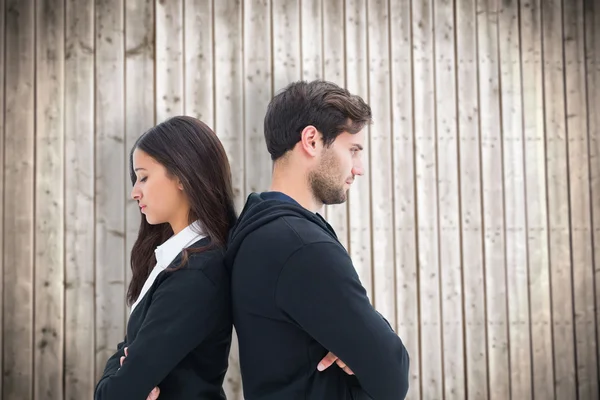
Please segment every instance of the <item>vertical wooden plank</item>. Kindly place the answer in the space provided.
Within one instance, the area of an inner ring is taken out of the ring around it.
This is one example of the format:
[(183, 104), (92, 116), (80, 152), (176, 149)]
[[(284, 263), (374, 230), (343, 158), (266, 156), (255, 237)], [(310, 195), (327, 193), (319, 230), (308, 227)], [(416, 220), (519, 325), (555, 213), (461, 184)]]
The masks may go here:
[[(240, 0), (221, 0), (214, 2), (214, 19), (215, 83), (215, 129), (226, 150), (231, 167), (236, 210), (242, 210), (245, 201), (244, 194), (244, 179), (244, 119), (238, 117), (243, 115), (244, 106), (243, 35), (242, 28), (243, 6)], [(219, 38), (228, 38), (223, 41)], [(232, 116), (239, 116), (233, 119)]]
[(433, 33), (434, 27), (432, 18), (433, 8), (432, 0), (414, 0), (412, 6), (414, 103), (414, 118), (416, 170), (416, 188), (418, 232), (419, 287), (421, 320), (420, 333), (424, 351), (421, 360), (422, 398), (443, 398), (442, 333), (442, 319), (440, 312), (439, 250), (438, 231), (437, 182), (434, 88), (434, 38)]
[(390, 89), (389, 32), (389, 5), (387, 0), (369, 0), (367, 5), (368, 33), (369, 102), (372, 106), (373, 120), (377, 123), (376, 129), (372, 129), (368, 137), (368, 145), (371, 157), (366, 176), (371, 182), (371, 213), (373, 221), (372, 230), (374, 292), (373, 303), (378, 310), (394, 328), (396, 324), (395, 295), (395, 273), (393, 215), (393, 205), (392, 190), (393, 180), (392, 173)]
[[(372, 255), (371, 243), (370, 186), (370, 181), (367, 176), (357, 178), (349, 191), (348, 200), (349, 214), (350, 254), (360, 279), (371, 301), (373, 300)], [(367, 31), (366, 0), (346, 0), (345, 7), (346, 61), (346, 87), (353, 94), (360, 95), (363, 99), (368, 100), (368, 84)], [(362, 159), (363, 165), (368, 166), (370, 162), (370, 147), (363, 151)]]
[(542, 12), (542, 27), (544, 67), (544, 99), (546, 138), (546, 155), (548, 184), (547, 188), (548, 206), (550, 260), (553, 332), (554, 345), (555, 389), (557, 398), (576, 398), (576, 374), (574, 341), (572, 275), (570, 241), (569, 205), (566, 126), (564, 80), (562, 11), (561, 0), (543, 1)]
[[(154, 0), (130, 0), (125, 2), (125, 97), (125, 127), (124, 170), (120, 175), (124, 175), (125, 183), (125, 271), (124, 300), (131, 280), (131, 266), (130, 262), (131, 250), (137, 238), (141, 216), (138, 204), (130, 197), (131, 185), (129, 174), (129, 152), (139, 136), (155, 124), (154, 84), (155, 80), (154, 65), (155, 30), (154, 25)], [(129, 307), (125, 305), (125, 319), (128, 320), (129, 314)]]
[(519, 2), (505, 2), (500, 11), (498, 36), (500, 55), (501, 102), (502, 118), (502, 144), (504, 163), (505, 217), (506, 261), (510, 355), (510, 366), (511, 398), (524, 399), (532, 398), (531, 347), (528, 284), (528, 267), (526, 231), (526, 213), (523, 126), (520, 61), (519, 19)]
[(156, 54), (156, 88), (155, 92), (156, 118), (157, 123), (162, 122), (170, 117), (183, 114), (184, 110), (184, 85), (183, 25), (184, 19), (183, 0), (156, 0), (155, 4)]
[(478, 0), (478, 29), (480, 118), (481, 138), (484, 244), (484, 254), (488, 342), (489, 382), (491, 400), (509, 398), (510, 388), (510, 379), (507, 325), (506, 277), (504, 228), (503, 179), (501, 121), (499, 92), (500, 88), (499, 78), (498, 41), (498, 5), (495, 0)]
[(301, 78), (301, 53), (300, 49), (301, 43), (300, 26), (300, 0), (272, 0), (272, 18), (273, 62), (273, 89), (275, 94), (290, 83)]
[(452, 399), (466, 398), (465, 383), (463, 327), (461, 251), (460, 250), (460, 215), (458, 169), (457, 116), (454, 17), (454, 2), (450, 0), (435, 1), (434, 12), (435, 42), (435, 79), (436, 109), (437, 153), (438, 168), (437, 173), (439, 218), (438, 223), (441, 266), (441, 303), (443, 342), (444, 397)]
[(94, 287), (95, 275), (94, 182), (95, 171), (94, 150), (94, 1), (68, 0), (66, 7), (65, 89), (65, 227), (66, 272), (65, 293), (66, 311), (65, 342), (65, 399), (76, 400), (93, 397), (93, 391), (95, 384), (95, 328)]
[(567, 135), (571, 232), (573, 286), (575, 321), (575, 342), (577, 377), (577, 394), (579, 399), (599, 399), (598, 380), (597, 350), (595, 318), (593, 262), (591, 225), (590, 180), (587, 128), (585, 57), (583, 1), (564, 2), (564, 14), (563, 18), (564, 38), (566, 91)]
[[(324, 21), (325, 7), (329, 7), (332, 3), (335, 8), (339, 6), (341, 0), (336, 0), (323, 4), (322, 0), (303, 0), (301, 3), (300, 18), (301, 44), (300, 52), (302, 55), (302, 75), (301, 79), (309, 81), (323, 78), (324, 68), (328, 67), (324, 63), (324, 32), (328, 27)], [(337, 29), (338, 36), (343, 36), (343, 31), (338, 24)], [(343, 23), (343, 14), (340, 12), (337, 16), (341, 23)], [(343, 58), (338, 60), (343, 69)], [(335, 50), (338, 54), (344, 50), (339, 48)]]
[(485, 298), (485, 274), (483, 248), (483, 236), (481, 151), (479, 126), (477, 26), (476, 0), (462, 0), (456, 2), (457, 73), (458, 115), (460, 171), (461, 221), (464, 298), (464, 308), (466, 375), (466, 390), (469, 398), (487, 400), (489, 395), (488, 376), (487, 341)]
[[(323, 58), (323, 79), (333, 82), (342, 87), (346, 85), (345, 66), (344, 31), (344, 4), (343, 0), (327, 0), (322, 3), (323, 13), (323, 40), (322, 44)], [(349, 205), (346, 201), (345, 203), (326, 206), (326, 214), (328, 221), (335, 230), (341, 244), (349, 251), (348, 209)], [(304, 35), (307, 30), (303, 30)], [(359, 179), (366, 179), (365, 177)]]
[(63, 290), (64, 274), (64, 120), (64, 0), (38, 0), (36, 6), (36, 119), (35, 166), (36, 197), (35, 262), (35, 321), (34, 342), (35, 348), (34, 373), (34, 399), (63, 399), (64, 294)]
[(185, 85), (183, 89), (185, 98), (184, 113), (200, 119), (210, 127), (214, 126), (214, 114), (213, 69), (213, 22), (212, 18), (213, 10), (212, 0), (184, 0), (184, 45), (185, 63), (184, 67), (185, 73)]
[(419, 344), (419, 312), (417, 266), (416, 216), (415, 181), (415, 163), (413, 129), (413, 99), (412, 63), (411, 1), (397, 2), (390, 2), (391, 99), (393, 168), (394, 224), (396, 271), (396, 317), (398, 334), (403, 341), (410, 356), (410, 376), (408, 398), (417, 400), (421, 398), (420, 378), (421, 360)]
[(546, 182), (544, 108), (543, 103), (543, 90), (541, 4), (540, 0), (521, 1), (521, 55), (523, 116), (523, 133), (525, 140), (525, 158), (527, 237), (527, 243), (529, 262), (529, 291), (531, 316), (532, 386), (534, 398), (554, 399), (554, 380), (552, 336), (552, 325), (549, 267)]
[[(3, 227), (4, 223), (4, 170), (5, 172), (4, 163), (5, 131), (5, 79), (3, 78), (0, 81), (0, 199), (2, 202), (2, 206), (0, 206), (0, 220), (2, 224), (2, 228), (0, 228), (0, 249), (4, 255), (4, 231)], [(6, 72), (5, 65), (5, 0), (0, 0), (0, 77), (4, 77)], [(3, 378), (4, 374), (3, 363), (3, 333), (4, 329), (2, 323), (0, 323), (0, 350), (0, 394), (3, 394)], [(0, 299), (4, 301), (3, 285), (4, 277), (4, 256), (0, 257)], [(3, 321), (3, 307), (0, 307), (0, 321)]]
[(124, 90), (124, 45), (123, 4), (121, 0), (96, 0), (96, 56), (95, 69), (96, 73), (95, 160), (95, 193), (97, 201), (95, 210), (96, 250), (96, 377), (100, 378), (107, 359), (114, 353), (117, 344), (122, 341), (125, 334), (123, 300), (125, 277), (124, 265), (125, 259), (125, 173), (126, 169), (123, 156), (125, 139)]
[(4, 192), (4, 216), (3, 225), (4, 233), (3, 262), (4, 266), (3, 331), (3, 388), (4, 398), (21, 398), (28, 399), (33, 397), (33, 350), (34, 262), (35, 179), (34, 175), (35, 139), (35, 6), (34, 0), (8, 0), (6, 4), (6, 23), (5, 54), (6, 58), (5, 83), (5, 135), (4, 160), (5, 169)]
[[(598, 206), (600, 202), (600, 115), (597, 111), (597, 106), (600, 102), (600, 54), (600, 4), (594, 0), (584, 0), (585, 51), (586, 83), (588, 131), (591, 195), (593, 231), (593, 267), (595, 283), (596, 324), (597, 362), (600, 370), (600, 251), (600, 210)], [(600, 383), (600, 371), (597, 379)]]
[(245, 182), (244, 199), (251, 192), (258, 192), (268, 190), (271, 181), (272, 161), (266, 148), (263, 128), (264, 118), (268, 104), (272, 98), (271, 43), (271, 23), (270, 18), (271, 12), (269, 0), (244, 0), (244, 71), (245, 75), (244, 90), (244, 97), (245, 149), (246, 153), (244, 171), (246, 177)]

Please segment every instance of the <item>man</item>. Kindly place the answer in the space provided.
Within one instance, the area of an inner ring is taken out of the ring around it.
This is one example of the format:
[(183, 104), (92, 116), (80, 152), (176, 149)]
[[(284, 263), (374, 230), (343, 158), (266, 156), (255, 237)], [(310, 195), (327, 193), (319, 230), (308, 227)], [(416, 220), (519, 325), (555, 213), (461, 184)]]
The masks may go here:
[[(226, 262), (231, 273), (233, 318), (239, 342), (242, 378), (245, 400), (350, 399), (398, 400), (405, 398), (408, 388), (409, 357), (402, 342), (384, 318), (372, 307), (348, 254), (338, 240), (333, 229), (317, 212), (325, 204), (344, 203), (354, 178), (363, 174), (361, 156), (365, 139), (364, 127), (371, 122), (371, 108), (360, 98), (327, 81), (294, 82), (271, 100), (264, 122), (265, 139), (274, 164), (270, 192), (251, 194), (230, 236)], [(338, 366), (329, 367), (335, 359)]]

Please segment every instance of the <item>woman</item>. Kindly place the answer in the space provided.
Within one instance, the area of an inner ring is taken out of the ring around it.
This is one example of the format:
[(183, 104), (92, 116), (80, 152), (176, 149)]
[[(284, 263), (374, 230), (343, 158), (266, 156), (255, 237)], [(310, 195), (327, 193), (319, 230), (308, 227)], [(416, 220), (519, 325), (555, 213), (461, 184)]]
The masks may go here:
[(138, 237), (131, 252), (132, 279), (128, 289), (128, 303), (132, 305), (125, 340), (117, 346), (117, 351), (107, 362), (104, 373), (95, 390), (95, 400), (192, 399), (225, 399), (222, 383), (227, 368), (232, 329), (229, 295), (229, 279), (223, 264), (223, 249), (230, 226), (235, 222), (235, 216), (230, 168), (226, 154), (219, 140), (212, 130), (199, 120), (184, 116), (169, 119), (146, 132), (137, 140), (130, 154), (130, 171), (133, 188), (130, 196), (139, 203), (142, 216)]

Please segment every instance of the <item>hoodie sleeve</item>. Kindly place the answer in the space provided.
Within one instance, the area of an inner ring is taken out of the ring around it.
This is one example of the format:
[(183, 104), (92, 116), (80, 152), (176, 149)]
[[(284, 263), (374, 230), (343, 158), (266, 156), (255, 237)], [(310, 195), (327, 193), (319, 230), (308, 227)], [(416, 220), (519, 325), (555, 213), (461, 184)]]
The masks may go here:
[(276, 291), (276, 303), (283, 312), (324, 347), (340, 358), (355, 374), (363, 390), (375, 400), (392, 400), (404, 399), (408, 391), (409, 369), (409, 355), (401, 340), (388, 323), (372, 306), (348, 255), (342, 247), (333, 242), (308, 244), (296, 251), (287, 261), (280, 274)]

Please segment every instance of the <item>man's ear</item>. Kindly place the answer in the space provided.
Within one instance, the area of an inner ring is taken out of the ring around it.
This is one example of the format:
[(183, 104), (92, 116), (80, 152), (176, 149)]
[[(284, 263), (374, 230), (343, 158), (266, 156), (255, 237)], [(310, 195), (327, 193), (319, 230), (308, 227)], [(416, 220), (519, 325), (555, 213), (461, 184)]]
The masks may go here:
[(301, 142), (300, 140), (301, 147), (307, 154), (314, 157), (320, 152), (320, 148), (322, 145), (322, 136), (320, 132), (314, 126), (310, 125), (304, 128), (301, 133)]

